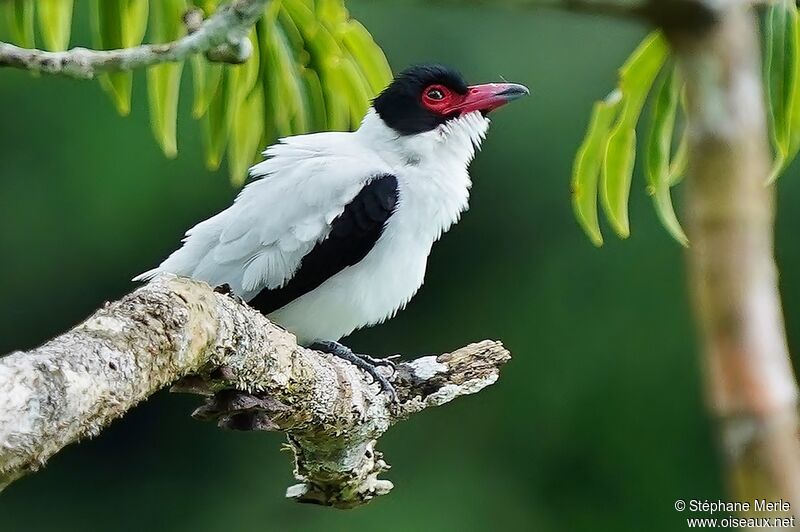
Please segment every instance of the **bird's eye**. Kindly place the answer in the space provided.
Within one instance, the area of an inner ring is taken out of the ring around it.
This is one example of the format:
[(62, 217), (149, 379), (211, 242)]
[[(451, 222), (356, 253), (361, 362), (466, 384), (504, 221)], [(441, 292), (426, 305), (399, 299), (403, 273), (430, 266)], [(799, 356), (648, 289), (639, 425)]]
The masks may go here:
[(433, 84), (426, 87), (422, 92), (421, 103), (430, 111), (436, 114), (444, 116), (447, 112), (447, 110), (457, 96), (448, 88), (439, 84)]
[(432, 88), (427, 91), (426, 95), (429, 99), (437, 101), (444, 99), (445, 96), (443, 90), (436, 88)]

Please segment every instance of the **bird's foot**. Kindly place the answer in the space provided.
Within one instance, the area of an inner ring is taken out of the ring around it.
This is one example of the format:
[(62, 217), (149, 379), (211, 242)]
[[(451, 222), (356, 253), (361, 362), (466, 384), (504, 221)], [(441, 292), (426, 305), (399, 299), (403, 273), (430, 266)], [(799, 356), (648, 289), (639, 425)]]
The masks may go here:
[(366, 363), (375, 366), (382, 366), (392, 368), (390, 369), (395, 370), (396, 366), (395, 360), (399, 359), (401, 355), (393, 355), (383, 358), (375, 358), (365, 354), (353, 353), (353, 355), (359, 358)]
[(214, 292), (220, 293), (226, 295), (227, 295), (235, 301), (240, 304), (244, 304), (246, 303), (241, 297), (234, 293), (231, 287), (228, 283), (224, 283), (224, 284), (214, 287)]
[(309, 348), (327, 353), (347, 361), (351, 363), (368, 374), (373, 378), (373, 382), (378, 382), (382, 392), (386, 393), (390, 399), (392, 403), (398, 403), (398, 399), (396, 391), (393, 385), (389, 381), (377, 368), (380, 366), (390, 367), (394, 373), (396, 365), (394, 361), (399, 356), (394, 356), (381, 359), (377, 359), (367, 355), (359, 354), (354, 353), (351, 349), (335, 341), (323, 341), (312, 344)]

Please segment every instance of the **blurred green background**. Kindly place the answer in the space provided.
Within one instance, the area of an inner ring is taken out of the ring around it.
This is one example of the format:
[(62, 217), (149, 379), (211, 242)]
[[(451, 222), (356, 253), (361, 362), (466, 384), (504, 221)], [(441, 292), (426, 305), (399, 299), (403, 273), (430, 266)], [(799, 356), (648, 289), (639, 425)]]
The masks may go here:
[[(573, 154), (582, 136), (593, 100), (604, 96), (615, 84), (616, 70), (644, 33), (642, 28), (605, 19), (551, 12), (362, 1), (349, 2), (350, 11), (372, 31), (396, 70), (415, 62), (434, 60), (456, 65), (473, 82), (507, 79), (530, 85), (534, 95), (495, 114), (490, 134), (472, 168), (474, 186), (470, 210), (433, 250), (425, 286), (405, 311), (388, 324), (355, 334), (347, 341), (358, 350), (374, 354), (443, 352), (483, 338), (502, 339), (515, 356), (496, 385), (477, 395), (422, 414), (392, 429), (379, 444), (394, 469), (385, 475), (397, 485), (392, 493), (359, 510), (345, 512), (290, 503), (282, 497), (292, 480), (289, 456), (279, 452), (283, 435), (228, 433), (188, 418), (198, 399), (160, 393), (95, 438), (64, 450), (42, 471), (11, 486), (0, 496), (0, 527), (3, 531), (78, 530), (408, 531), (412, 530), (681, 531), (686, 524), (672, 508), (675, 498), (724, 498), (711, 421), (704, 413), (701, 378), (684, 281), (682, 251), (658, 225), (638, 169), (632, 194), (632, 238), (621, 243), (606, 230), (607, 246), (595, 250), (577, 227), (570, 208), (568, 183)], [(131, 276), (155, 265), (176, 246), (187, 227), (227, 206), (235, 194), (224, 170), (210, 174), (202, 165), (200, 130), (190, 117), (189, 76), (185, 76), (177, 160), (165, 160), (149, 133), (143, 75), (137, 76), (132, 117), (120, 119), (96, 83), (41, 77), (3, 69), (0, 84), (0, 353), (32, 347), (76, 324), (103, 302), (132, 290)], [(800, 336), (800, 249), (792, 231), (800, 221), (800, 177), (794, 169), (781, 180), (778, 254), (790, 342)], [(83, 19), (73, 42), (88, 43), (84, 7), (76, 15)]]

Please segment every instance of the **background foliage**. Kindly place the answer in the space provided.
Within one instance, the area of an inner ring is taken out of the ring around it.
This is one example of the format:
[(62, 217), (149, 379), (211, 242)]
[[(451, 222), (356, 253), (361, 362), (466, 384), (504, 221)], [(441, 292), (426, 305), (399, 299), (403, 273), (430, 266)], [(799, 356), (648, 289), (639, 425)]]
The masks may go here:
[[(474, 397), (425, 413), (382, 438), (397, 490), (366, 508), (348, 513), (284, 502), (283, 491), (292, 482), (288, 456), (280, 453), (281, 435), (230, 433), (188, 418), (197, 399), (159, 394), (94, 440), (65, 450), (41, 473), (19, 481), (0, 496), (0, 528), (6, 531), (160, 530), (391, 531), (426, 530), (673, 531), (685, 526), (672, 507), (676, 498), (724, 498), (709, 420), (704, 418), (697, 361), (684, 293), (681, 250), (659, 227), (648, 198), (643, 167), (636, 167), (629, 201), (634, 232), (626, 244), (611, 239), (601, 252), (588, 245), (569, 209), (569, 170), (592, 104), (616, 84), (615, 70), (645, 35), (638, 26), (574, 15), (481, 8), (435, 7), (360, 0), (347, 3), (353, 14), (371, 30), (395, 67), (433, 59), (457, 65), (474, 82), (506, 78), (530, 85), (533, 96), (497, 113), (482, 153), (472, 167), (474, 185), (471, 211), (433, 250), (425, 287), (405, 311), (388, 324), (355, 334), (348, 342), (364, 352), (421, 354), (445, 350), (484, 338), (502, 338), (515, 354), (497, 385)], [(20, 71), (0, 71), (0, 250), (0, 353), (36, 345), (80, 321), (101, 303), (131, 290), (130, 277), (156, 263), (175, 247), (186, 228), (227, 205), (235, 194), (223, 172), (204, 169), (202, 133), (191, 117), (192, 83), (181, 83), (177, 131), (183, 156), (168, 161), (150, 138), (145, 76), (134, 77), (130, 118), (121, 121), (96, 84), (55, 78), (37, 80)], [(777, 248), (791, 348), (800, 334), (800, 249), (793, 244), (800, 219), (800, 179), (781, 179)], [(91, 31), (80, 1), (74, 42), (90, 43)]]
[[(585, 137), (575, 157), (572, 178), (572, 202), (576, 218), (594, 245), (601, 246), (603, 242), (598, 213), (599, 203), (611, 228), (622, 239), (631, 235), (628, 209), (637, 149), (637, 129), (646, 101), (650, 100), (644, 145), (647, 190), (661, 223), (673, 238), (684, 246), (690, 245), (673, 207), (671, 189), (681, 182), (687, 166), (688, 139), (684, 131), (683, 86), (679, 70), (671, 60), (668, 44), (659, 31), (647, 36), (619, 70), (618, 86), (606, 98), (595, 103)], [(764, 8), (762, 19), (764, 82), (773, 165), (765, 186), (774, 183), (793, 161), (800, 150), (800, 27), (796, 2), (792, 0), (776, 0)]]
[[(384, 55), (364, 26), (350, 17), (343, 0), (273, 0), (249, 35), (254, 53), (241, 65), (232, 66), (209, 61), (200, 54), (191, 58), (193, 96), (192, 115), (202, 123), (206, 167), (215, 171), (226, 156), (230, 178), (238, 186), (244, 182), (248, 169), (259, 157), (264, 146), (282, 136), (329, 130), (345, 131), (358, 127), (370, 100), (391, 80), (391, 72)], [(142, 43), (165, 43), (184, 37), (187, 31), (183, 16), (190, 10), (199, 10), (204, 17), (211, 16), (222, 2), (215, 0), (89, 0), (88, 9), (76, 12), (73, 0), (6, 0), (0, 4), (0, 14), (5, 15), (0, 38), (31, 49), (41, 41), (40, 47), (52, 51), (61, 51), (76, 45), (70, 38), (72, 23), (80, 24), (82, 15), (91, 20), (91, 47), (100, 50), (134, 47)], [(174, 159), (178, 152), (176, 125), (184, 61), (153, 66), (146, 71), (148, 101), (152, 133), (166, 156)], [(101, 87), (111, 98), (120, 115), (127, 116), (131, 109), (133, 78), (141, 73), (117, 72), (97, 76)]]

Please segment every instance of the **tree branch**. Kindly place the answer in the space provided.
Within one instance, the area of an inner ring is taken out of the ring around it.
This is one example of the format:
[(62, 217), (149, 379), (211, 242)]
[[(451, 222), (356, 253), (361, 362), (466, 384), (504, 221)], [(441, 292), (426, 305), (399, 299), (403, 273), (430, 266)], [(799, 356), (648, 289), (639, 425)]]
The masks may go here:
[[(611, 16), (619, 18), (642, 18), (661, 26), (679, 25), (685, 28), (689, 26), (705, 26), (716, 20), (720, 2), (713, 0), (445, 0), (454, 3), (463, 3), (512, 6), (522, 8), (547, 8)], [(772, 0), (728, 0), (726, 1), (744, 5), (766, 4)]]
[(690, 152), (686, 206), (691, 247), (687, 251), (690, 277), (689, 282), (703, 344), (706, 386), (711, 413), (718, 417), (731, 493), (736, 501), (789, 499), (793, 515), (800, 516), (800, 443), (798, 439), (798, 388), (789, 357), (774, 258), (774, 187), (765, 186), (770, 168), (757, 24), (751, 7), (770, 0), (509, 0), (505, 2), (521, 6), (541, 6), (614, 15), (641, 17), (664, 30), (676, 55), (687, 86), (687, 114)]
[[(98, 434), (104, 427), (151, 394), (181, 378), (178, 389), (216, 395), (194, 413), (200, 418), (212, 417), (230, 386), (253, 393), (260, 409), (256, 428), (285, 431), (295, 455), (295, 476), (302, 482), (286, 491), (288, 498), (345, 508), (359, 505), (392, 489), (391, 482), (376, 477), (388, 467), (375, 447), (377, 438), (393, 424), (424, 408), (441, 405), (459, 396), (475, 393), (497, 381), (500, 367), (511, 357), (499, 342), (485, 341), (437, 357), (431, 356), (400, 364), (391, 378), (400, 398), (396, 407), (355, 366), (334, 357), (299, 347), (291, 334), (274, 325), (257, 312), (199, 282), (163, 275), (120, 300), (106, 305), (80, 325), (30, 352), (15, 352), (0, 359), (0, 488), (41, 466), (66, 445)], [(223, 417), (220, 424), (230, 425), (231, 419)]]
[(264, 11), (268, 0), (234, 0), (222, 6), (193, 32), (178, 40), (162, 44), (151, 44), (122, 49), (102, 51), (78, 48), (62, 52), (50, 52), (34, 49), (27, 49), (0, 42), (0, 67), (12, 67), (52, 74), (58, 74), (70, 77), (89, 79), (100, 73), (131, 70), (161, 63), (180, 61), (193, 54), (214, 51), (214, 57), (230, 62), (244, 62), (252, 52), (252, 46), (248, 38), (249, 31)]
[(686, 202), (689, 234), (692, 245), (688, 250), (690, 285), (703, 343), (707, 393), (712, 412), (719, 419), (732, 493), (740, 501), (789, 499), (793, 513), (800, 516), (800, 450), (798, 446), (797, 387), (788, 352), (773, 254), (774, 187), (765, 186), (770, 167), (757, 26), (753, 11), (736, 2), (720, 2), (718, 22), (702, 33), (672, 26), (667, 32), (686, 82), (690, 156)]

